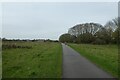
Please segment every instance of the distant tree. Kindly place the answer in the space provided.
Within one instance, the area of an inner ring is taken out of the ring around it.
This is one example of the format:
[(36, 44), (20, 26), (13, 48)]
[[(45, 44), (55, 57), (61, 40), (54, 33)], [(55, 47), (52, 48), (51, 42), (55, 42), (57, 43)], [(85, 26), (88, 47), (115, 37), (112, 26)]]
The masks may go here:
[(116, 43), (120, 42), (120, 27), (118, 27), (112, 34), (113, 42)]
[(104, 33), (106, 33), (104, 35), (106, 36), (103, 36), (109, 39), (108, 41), (107, 39), (107, 43), (112, 43), (112, 35), (115, 29), (115, 27), (113, 26), (115, 26), (112, 21), (108, 21), (104, 27), (106, 30)]
[(111, 42), (111, 35), (109, 35), (108, 31), (104, 28), (100, 28), (102, 29), (97, 32), (96, 32), (95, 36), (97, 40), (98, 39), (102, 40), (107, 44)]
[(73, 36), (67, 33), (64, 33), (66, 34), (62, 34), (59, 38), (59, 41), (62, 42), (74, 42), (75, 36)]
[(95, 37), (90, 33), (86, 33), (79, 35), (76, 40), (78, 44), (79, 43), (90, 43), (94, 41), (95, 39)]
[(78, 24), (74, 26), (69, 29), (67, 34), (64, 34), (60, 36), (59, 41), (64, 42), (70, 42), (83, 43), (87, 43), (102, 44), (117, 43), (119, 42), (120, 44), (120, 17), (113, 19), (109, 21), (103, 26), (101, 24), (95, 23), (90, 23)]
[[(114, 43), (118, 43), (117, 42), (119, 38), (119, 33), (120, 27), (119, 29), (120, 25), (120, 17), (113, 19), (112, 20), (107, 22), (105, 26), (106, 27), (109, 34), (110, 36), (111, 34), (111, 37), (112, 41), (110, 42)], [(110, 30), (110, 28), (111, 28), (111, 29)]]
[(7, 39), (6, 38), (2, 38), (2, 41), (7, 41)]
[(120, 17), (114, 19), (112, 19), (113, 23), (118, 27), (120, 23)]
[(99, 38), (96, 38), (95, 41), (92, 42), (92, 44), (97, 44), (102, 45), (107, 43), (103, 40)]
[(95, 23), (86, 23), (82, 24), (79, 24), (74, 26), (68, 30), (68, 33), (77, 37), (78, 36), (82, 34), (87, 33), (95, 34), (99, 29), (103, 27), (101, 24)]
[(52, 40), (48, 39), (46, 39), (46, 42), (52, 42)]
[(113, 22), (115, 21), (108, 21), (104, 26), (105, 29), (108, 30), (114, 31), (117, 27), (117, 25)]

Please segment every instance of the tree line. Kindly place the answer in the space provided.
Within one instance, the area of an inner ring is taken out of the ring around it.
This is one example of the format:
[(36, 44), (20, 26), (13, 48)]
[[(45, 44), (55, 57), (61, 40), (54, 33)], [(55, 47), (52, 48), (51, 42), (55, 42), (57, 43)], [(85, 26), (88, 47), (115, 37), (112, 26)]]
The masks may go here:
[(113, 19), (109, 21), (103, 26), (101, 24), (95, 23), (90, 23), (78, 24), (74, 26), (68, 30), (68, 33), (65, 33), (60, 36), (59, 39), (60, 42), (64, 42), (75, 43), (84, 43), (99, 44), (118, 44), (116, 43), (120, 42), (120, 28), (119, 26), (120, 22), (119, 20), (120, 18), (116, 18), (114, 19)]
[(0, 40), (5, 42), (6, 41), (13, 41), (18, 42), (16, 41), (21, 42), (58, 42), (58, 40), (45, 39), (10, 39), (4, 38), (0, 38)]

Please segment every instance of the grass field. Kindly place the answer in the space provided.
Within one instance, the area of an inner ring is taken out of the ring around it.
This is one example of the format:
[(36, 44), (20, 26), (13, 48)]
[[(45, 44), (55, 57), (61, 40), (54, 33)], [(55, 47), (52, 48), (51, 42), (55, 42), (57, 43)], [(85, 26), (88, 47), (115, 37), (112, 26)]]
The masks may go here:
[[(31, 49), (23, 48), (18, 48), (4, 49), (2, 52), (2, 56), (3, 62), (2, 67), (3, 65), (3, 70), (2, 77), (5, 78), (60, 78), (62, 75), (62, 49), (61, 44), (56, 42), (57, 43), (53, 42), (13, 42), (14, 43), (16, 43), (16, 45), (29, 46), (33, 47)], [(12, 43), (12, 42), (8, 42), (8, 43), (3, 42), (3, 44), (8, 44)]]
[(100, 67), (115, 77), (118, 77), (118, 46), (116, 45), (97, 45), (83, 44), (70, 44), (68, 45), (77, 51), (82, 55), (84, 56), (94, 63), (99, 67)]

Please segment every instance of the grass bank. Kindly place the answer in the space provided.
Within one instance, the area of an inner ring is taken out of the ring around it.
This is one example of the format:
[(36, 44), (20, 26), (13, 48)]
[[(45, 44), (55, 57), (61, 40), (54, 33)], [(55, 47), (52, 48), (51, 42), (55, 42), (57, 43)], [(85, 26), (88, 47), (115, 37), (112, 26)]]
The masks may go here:
[(69, 44), (69, 46), (76, 50), (78, 52), (83, 56), (85, 57), (94, 63), (99, 67), (100, 67), (115, 77), (118, 77), (118, 46), (116, 45), (98, 45), (84, 44)]
[(62, 75), (62, 48), (60, 43), (48, 42), (3, 42), (3, 44), (8, 44), (15, 43), (15, 45), (24, 46), (28, 46), (33, 47), (29, 49), (27, 48), (16, 48), (4, 49), (2, 52), (2, 60), (3, 72), (2, 74), (3, 78), (60, 78)]

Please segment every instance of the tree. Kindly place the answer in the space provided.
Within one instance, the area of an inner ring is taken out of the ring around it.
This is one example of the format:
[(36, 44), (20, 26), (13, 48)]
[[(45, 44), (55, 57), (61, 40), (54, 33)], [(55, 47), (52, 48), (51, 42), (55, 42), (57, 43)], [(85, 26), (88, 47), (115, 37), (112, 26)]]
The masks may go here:
[(99, 39), (105, 41), (106, 45), (107, 44), (111, 42), (111, 37), (108, 32), (105, 28), (101, 28), (98, 32), (97, 31), (95, 35), (96, 39)]
[(90, 33), (85, 33), (80, 35), (79, 35), (76, 40), (78, 44), (79, 43), (92, 43), (95, 39), (95, 37)]
[(116, 43), (120, 42), (120, 27), (118, 27), (112, 34), (113, 42)]
[(95, 23), (90, 23), (78, 24), (72, 27), (68, 30), (68, 34), (65, 34), (61, 35), (60, 39), (58, 39), (62, 42), (71, 42), (84, 43), (88, 43), (103, 44), (107, 44), (115, 42), (114, 43), (120, 42), (120, 19), (119, 17), (114, 19), (113, 19), (109, 21), (103, 26), (101, 24)]
[(118, 27), (120, 22), (120, 17), (119, 17), (117, 18), (116, 18), (112, 20), (114, 24)]
[(86, 23), (82, 24), (79, 24), (74, 26), (68, 30), (68, 33), (77, 37), (78, 36), (81, 34), (88, 33), (95, 34), (99, 29), (103, 27), (103, 26), (97, 23)]
[(74, 42), (75, 38), (76, 37), (67, 33), (64, 33), (66, 34), (62, 34), (59, 38), (59, 41), (62, 42)]
[(6, 38), (2, 38), (2, 41), (7, 41), (7, 39)]

